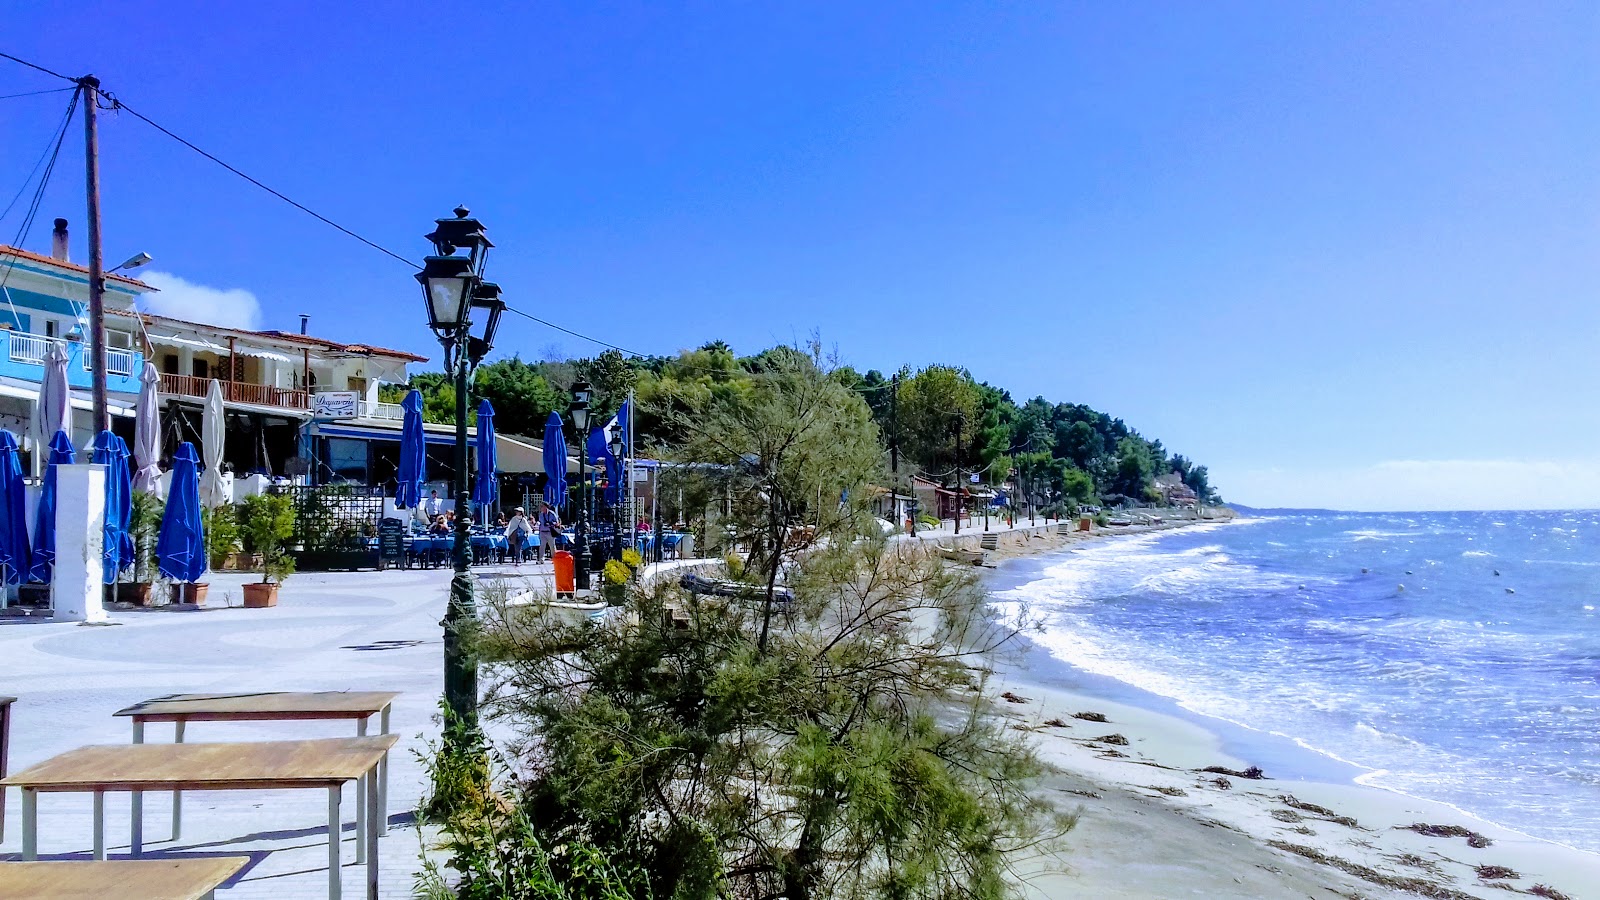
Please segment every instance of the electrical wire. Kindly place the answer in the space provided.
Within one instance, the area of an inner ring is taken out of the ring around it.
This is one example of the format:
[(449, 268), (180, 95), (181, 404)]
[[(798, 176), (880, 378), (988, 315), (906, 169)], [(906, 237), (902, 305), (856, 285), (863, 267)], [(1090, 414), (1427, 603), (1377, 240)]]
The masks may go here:
[[(59, 156), (67, 130), (81, 95), (75, 92), (57, 134), (46, 165), (41, 175), (28, 209), (18, 229), (17, 236), (13, 241), (12, 247), (19, 248), (26, 240)], [(4, 274), (0, 276), (0, 293), (5, 292), (5, 287), (18, 259), (18, 255), (14, 253), (9, 255)], [(6, 298), (9, 305), (9, 293)]]
[(67, 76), (44, 67), (4, 52), (0, 52), (0, 58), (4, 58), (41, 72), (69, 82), (78, 83), (77, 79)]
[(0, 95), (0, 100), (6, 100), (41, 95), (58, 93), (77, 89), (73, 87), (40, 90), (4, 95)]
[(61, 139), (70, 120), (78, 99), (76, 95), (69, 104), (67, 113), (58, 129), (56, 134), (48, 141), (44, 150), (11, 200), (0, 214), (0, 221), (3, 221), (26, 191), (28, 186), (52, 152), (52, 148), (59, 146)]

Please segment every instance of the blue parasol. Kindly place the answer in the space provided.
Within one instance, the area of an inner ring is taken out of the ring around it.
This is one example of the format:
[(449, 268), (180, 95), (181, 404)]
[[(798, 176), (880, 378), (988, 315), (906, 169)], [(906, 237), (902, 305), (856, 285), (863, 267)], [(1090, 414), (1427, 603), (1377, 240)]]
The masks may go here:
[(8, 585), (20, 584), (26, 580), (29, 570), (29, 537), (26, 524), (26, 495), (15, 436), (8, 431), (0, 431), (0, 566), (4, 566), (4, 583)]
[(192, 442), (182, 442), (173, 457), (168, 498), (163, 514), (156, 549), (159, 570), (163, 576), (190, 583), (198, 581), (207, 568), (199, 491), (198, 458)]
[(75, 463), (75, 449), (65, 431), (57, 431), (49, 444), (50, 450), (43, 476), (38, 501), (32, 553), (32, 562), (29, 574), (30, 581), (48, 583), (52, 581), (55, 556), (55, 520), (57, 489), (57, 466)]
[[(608, 427), (594, 428), (590, 435), (587, 444), (590, 463), (596, 466), (597, 472), (602, 466), (607, 481), (603, 496), (607, 506), (616, 507), (620, 494), (621, 464), (611, 453), (608, 443)], [(613, 426), (617, 420), (612, 419)]]
[(482, 399), (477, 412), (477, 471), (471, 499), (484, 514), (485, 524), (499, 502), (499, 494), (497, 472), (497, 454), (493, 407), (488, 399)]
[(103, 581), (107, 584), (114, 583), (119, 572), (134, 563), (134, 549), (129, 529), (131, 514), (131, 478), (128, 465), (129, 453), (124, 441), (108, 430), (99, 432), (94, 441), (91, 463), (106, 466), (104, 541), (103, 554)]
[(420, 391), (414, 389), (408, 393), (401, 404), (404, 414), (401, 436), (401, 454), (395, 499), (396, 506), (400, 508), (415, 508), (421, 503), (422, 485), (426, 478), (425, 435), (422, 416), (423, 400)]
[(545, 428), (542, 461), (547, 476), (544, 492), (545, 501), (556, 507), (564, 507), (567, 496), (567, 451), (562, 420), (558, 413), (552, 412), (548, 417)]

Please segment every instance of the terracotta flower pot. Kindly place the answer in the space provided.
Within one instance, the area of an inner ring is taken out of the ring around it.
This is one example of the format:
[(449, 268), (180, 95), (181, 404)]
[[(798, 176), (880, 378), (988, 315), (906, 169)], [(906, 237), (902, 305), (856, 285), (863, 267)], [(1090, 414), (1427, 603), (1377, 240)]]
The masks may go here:
[(279, 585), (275, 583), (266, 583), (255, 582), (243, 584), (243, 604), (245, 608), (268, 608), (277, 606)]
[(204, 606), (206, 594), (209, 587), (209, 583), (177, 583), (172, 586), (172, 602), (192, 604), (196, 606)]

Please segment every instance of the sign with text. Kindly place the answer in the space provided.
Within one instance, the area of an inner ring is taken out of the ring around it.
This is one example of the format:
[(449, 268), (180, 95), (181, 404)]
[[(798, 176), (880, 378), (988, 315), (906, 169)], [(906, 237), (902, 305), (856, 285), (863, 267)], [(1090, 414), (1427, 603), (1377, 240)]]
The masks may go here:
[(358, 417), (361, 393), (356, 391), (322, 391), (313, 395), (313, 414), (318, 418), (353, 418)]

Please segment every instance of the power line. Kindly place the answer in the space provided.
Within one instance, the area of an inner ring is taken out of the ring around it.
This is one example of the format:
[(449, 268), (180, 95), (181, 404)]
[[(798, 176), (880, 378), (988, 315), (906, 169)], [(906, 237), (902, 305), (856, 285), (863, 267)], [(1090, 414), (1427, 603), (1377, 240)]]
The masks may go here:
[(4, 95), (0, 95), (0, 100), (12, 99), (33, 96), (57, 93), (74, 90), (74, 87), (65, 87), (63, 88), (49, 89), (33, 91)]
[(418, 264), (396, 253), (294, 200), (192, 143), (128, 106), (108, 92), (100, 91), (111, 103), (113, 109), (125, 111), (193, 151), (266, 192), (339, 231), (388, 256), (413, 268), (421, 268)]
[[(12, 246), (19, 249), (24, 242), (35, 218), (62, 147), (66, 133), (80, 96), (74, 93), (57, 135), (29, 207), (20, 225)], [(16, 265), (18, 255), (13, 252), (8, 260), (4, 274), (0, 278), (0, 292), (4, 292), (4, 287)], [(9, 305), (9, 294), (6, 301)]]
[(78, 97), (74, 96), (69, 104), (65, 117), (57, 130), (57, 134), (50, 140), (15, 195), (0, 214), (0, 220), (4, 220), (25, 192), (40, 168), (51, 155), (53, 147), (59, 147), (63, 135), (78, 102)]
[(0, 51), (0, 58), (5, 58), (25, 66), (66, 81), (77, 83), (77, 79), (62, 74), (49, 69), (37, 64)]

